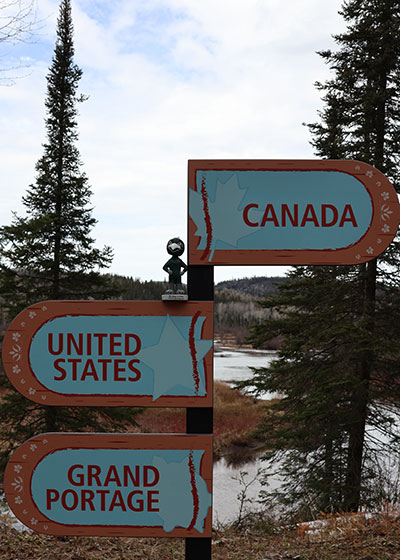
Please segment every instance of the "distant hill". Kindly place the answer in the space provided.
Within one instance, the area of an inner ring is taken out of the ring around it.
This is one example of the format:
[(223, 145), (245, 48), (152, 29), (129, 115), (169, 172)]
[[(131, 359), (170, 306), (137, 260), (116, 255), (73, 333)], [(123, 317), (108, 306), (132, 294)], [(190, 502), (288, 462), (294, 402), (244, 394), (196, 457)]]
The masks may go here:
[[(223, 300), (228, 299), (232, 301), (239, 299), (240, 301), (244, 295), (251, 296), (251, 299), (257, 298), (261, 298), (268, 294), (275, 293), (277, 289), (276, 285), (288, 279), (284, 277), (261, 277), (256, 277), (237, 279), (220, 282), (215, 285), (215, 296), (217, 301), (222, 292), (224, 293)], [(121, 298), (129, 300), (141, 299), (145, 300), (154, 299), (161, 299), (161, 296), (169, 287), (167, 283), (159, 281), (143, 281), (137, 278), (129, 277), (113, 274), (107, 274), (107, 276), (113, 284), (117, 290), (121, 291)]]
[(141, 279), (114, 274), (108, 274), (106, 275), (117, 292), (119, 292), (119, 298), (123, 300), (161, 300), (162, 295), (168, 288), (168, 284), (160, 281), (142, 281)]
[[(267, 317), (269, 312), (261, 307), (258, 303), (262, 298), (277, 291), (277, 285), (287, 279), (283, 277), (252, 277), (220, 282), (215, 286), (214, 319), (214, 330), (216, 338), (225, 343), (244, 344), (249, 334), (249, 327), (262, 321)], [(169, 288), (167, 283), (156, 281), (142, 281), (137, 278), (128, 277), (117, 275), (109, 275), (110, 280), (119, 293), (120, 300), (161, 300), (161, 296)], [(274, 340), (267, 344), (267, 348), (276, 348), (279, 341)]]
[[(244, 278), (220, 282), (215, 285), (214, 318), (214, 328), (215, 336), (223, 342), (229, 342), (237, 344), (244, 344), (249, 334), (249, 327), (262, 321), (267, 317), (269, 312), (261, 307), (257, 302), (265, 296), (276, 292), (278, 284), (287, 279), (283, 277), (262, 277)], [(167, 283), (159, 281), (143, 281), (137, 278), (114, 274), (104, 274), (115, 292), (113, 299), (128, 300), (161, 300), (162, 295), (170, 287)], [(1, 307), (0, 301), (0, 335), (5, 332), (11, 319)], [(276, 341), (272, 341), (266, 346), (273, 349), (277, 345)]]
[(277, 284), (287, 280), (287, 277), (267, 277), (264, 276), (260, 277), (255, 277), (238, 279), (220, 282), (215, 287), (215, 291), (227, 290), (231, 290), (259, 298), (277, 291)]
[[(276, 293), (278, 284), (288, 279), (284, 277), (252, 277), (220, 282), (215, 287), (214, 322), (215, 337), (223, 343), (245, 344), (248, 336), (250, 327), (265, 320), (271, 312), (261, 307), (258, 302), (268, 295)], [(276, 349), (279, 345), (279, 340), (275, 339), (266, 343), (265, 348)]]

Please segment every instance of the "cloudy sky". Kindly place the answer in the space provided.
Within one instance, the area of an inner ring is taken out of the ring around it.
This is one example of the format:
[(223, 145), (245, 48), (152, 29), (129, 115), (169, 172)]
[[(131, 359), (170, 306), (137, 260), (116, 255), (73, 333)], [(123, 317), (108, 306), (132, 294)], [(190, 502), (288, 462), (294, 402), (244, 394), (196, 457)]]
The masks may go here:
[[(308, 130), (302, 123), (314, 121), (321, 102), (313, 82), (329, 77), (328, 70), (315, 51), (335, 47), (331, 35), (344, 30), (339, 12), (341, 0), (96, 0), (72, 0), (75, 35), (76, 62), (83, 70), (80, 91), (91, 97), (79, 109), (79, 148), (93, 192), (94, 215), (98, 221), (94, 234), (97, 246), (112, 245), (115, 255), (111, 271), (147, 280), (162, 280), (165, 276), (162, 267), (168, 257), (164, 246), (170, 237), (178, 236), (187, 240), (187, 160), (192, 159), (313, 159)], [(12, 45), (0, 43), (0, 69), (20, 65), (27, 67), (7, 74), (19, 76), (14, 85), (0, 87), (0, 224), (10, 224), (12, 210), (23, 213), (21, 198), (35, 176), (34, 164), (43, 153), (46, 77), (54, 48), (58, 0), (37, 0), (39, 28), (33, 42)], [(282, 274), (285, 269), (278, 267), (216, 267), (216, 281), (246, 276)]]

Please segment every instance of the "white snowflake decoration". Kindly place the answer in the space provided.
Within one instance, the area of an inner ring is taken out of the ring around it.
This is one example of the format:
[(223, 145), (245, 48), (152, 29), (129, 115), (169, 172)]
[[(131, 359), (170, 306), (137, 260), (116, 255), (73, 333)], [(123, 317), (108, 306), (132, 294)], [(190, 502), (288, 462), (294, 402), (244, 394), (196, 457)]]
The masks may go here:
[(388, 221), (386, 220), (390, 219), (390, 215), (393, 213), (388, 205), (382, 205), (381, 208), (381, 219), (384, 221)]
[(17, 344), (15, 344), (12, 348), (12, 349), (9, 353), (14, 361), (19, 361), (21, 358), (21, 346), (20, 346)]
[(16, 477), (12, 483), (11, 484), (15, 489), (18, 492), (22, 492), (23, 488), (23, 481), (22, 477)]

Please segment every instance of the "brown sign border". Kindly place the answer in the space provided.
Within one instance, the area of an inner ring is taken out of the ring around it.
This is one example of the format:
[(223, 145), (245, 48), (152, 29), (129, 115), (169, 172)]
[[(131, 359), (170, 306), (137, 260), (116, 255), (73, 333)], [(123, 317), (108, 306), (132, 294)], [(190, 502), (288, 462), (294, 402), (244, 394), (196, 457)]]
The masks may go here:
[(206, 482), (208, 490), (212, 495), (212, 435), (197, 435), (175, 434), (171, 435), (121, 434), (48, 433), (34, 437), (27, 441), (12, 454), (5, 471), (4, 487), (8, 504), (18, 519), (28, 527), (37, 532), (53, 535), (129, 536), (160, 537), (210, 537), (212, 528), (212, 510), (210, 506), (204, 525), (204, 532), (200, 534), (197, 530), (178, 527), (168, 533), (161, 527), (141, 527), (101, 525), (66, 525), (48, 519), (37, 507), (31, 494), (31, 480), (34, 469), (45, 456), (62, 449), (176, 449), (205, 450), (200, 467), (200, 474)]
[(35, 402), (45, 405), (70, 406), (121, 406), (154, 407), (211, 407), (213, 400), (212, 390), (213, 384), (213, 348), (208, 352), (203, 361), (205, 370), (206, 396), (160, 396), (155, 402), (151, 395), (142, 395), (67, 394), (57, 393), (40, 383), (31, 368), (29, 360), (29, 349), (32, 338), (42, 325), (55, 318), (70, 315), (94, 316), (99, 315), (122, 316), (157, 316), (167, 314), (174, 316), (193, 316), (198, 312), (206, 316), (202, 331), (202, 338), (213, 340), (213, 303), (205, 301), (197, 302), (119, 301), (48, 301), (35, 304), (22, 311), (11, 323), (4, 338), (2, 352), (4, 368), (9, 379), (16, 389), (27, 398)]
[(196, 170), (237, 170), (284, 171), (336, 171), (352, 175), (362, 183), (371, 197), (373, 205), (373, 215), (371, 224), (365, 235), (356, 243), (344, 248), (333, 250), (267, 250), (215, 250), (212, 261), (208, 260), (209, 256), (206, 251), (197, 249), (201, 238), (195, 235), (196, 226), (190, 216), (188, 226), (188, 260), (191, 265), (311, 265), (323, 264), (340, 265), (358, 264), (372, 259), (384, 251), (393, 239), (397, 231), (400, 218), (400, 208), (396, 192), (390, 182), (380, 171), (368, 164), (353, 160), (188, 160), (188, 188), (197, 191)]

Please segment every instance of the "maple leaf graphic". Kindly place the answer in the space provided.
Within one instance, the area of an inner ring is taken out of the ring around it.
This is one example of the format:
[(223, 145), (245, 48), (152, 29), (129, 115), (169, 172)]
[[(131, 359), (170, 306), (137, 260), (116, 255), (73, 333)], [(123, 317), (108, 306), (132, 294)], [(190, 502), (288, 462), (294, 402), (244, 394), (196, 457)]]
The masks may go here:
[(190, 191), (190, 215), (197, 227), (195, 235), (201, 237), (198, 249), (203, 250), (202, 259), (208, 258), (211, 263), (215, 249), (222, 249), (237, 248), (239, 239), (249, 234), (248, 229), (242, 218), (242, 211), (240, 207), (247, 189), (240, 188), (237, 175), (235, 172), (226, 182), (217, 180), (215, 193), (214, 197), (208, 193), (205, 175), (201, 180), (200, 191)]

